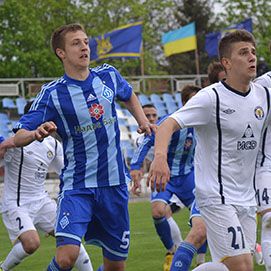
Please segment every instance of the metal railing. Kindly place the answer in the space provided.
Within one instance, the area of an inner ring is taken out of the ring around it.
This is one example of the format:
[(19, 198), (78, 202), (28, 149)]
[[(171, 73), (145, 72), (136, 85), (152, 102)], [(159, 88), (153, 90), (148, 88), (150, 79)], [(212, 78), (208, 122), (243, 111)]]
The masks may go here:
[[(197, 75), (173, 75), (141, 76), (137, 76), (125, 77), (126, 80), (131, 83), (133, 87), (135, 92), (140, 93), (161, 93), (166, 92), (173, 93), (177, 91), (180, 91), (184, 84), (194, 84), (200, 86), (202, 86), (203, 81), (207, 78), (207, 74)], [(42, 78), (0, 78), (0, 92), (0, 96), (9, 96), (13, 94), (7, 95), (7, 90), (5, 90), (5, 85), (13, 87), (16, 85), (19, 87), (19, 94), (14, 96), (30, 97), (35, 96), (40, 89), (40, 86), (45, 83), (55, 80), (56, 78), (40, 77)], [(2, 88), (2, 94), (1, 92)]]

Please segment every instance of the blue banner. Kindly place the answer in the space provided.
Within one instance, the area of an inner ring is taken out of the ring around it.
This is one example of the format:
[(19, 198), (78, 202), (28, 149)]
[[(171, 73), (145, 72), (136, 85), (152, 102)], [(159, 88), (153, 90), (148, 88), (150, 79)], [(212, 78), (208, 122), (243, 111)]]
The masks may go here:
[(218, 56), (218, 45), (220, 40), (225, 34), (225, 33), (233, 31), (237, 29), (244, 29), (252, 33), (252, 20), (253, 19), (249, 18), (237, 24), (231, 26), (219, 32), (215, 32), (207, 34), (205, 38), (205, 49), (208, 54), (209, 58), (210, 57)]
[(89, 40), (89, 44), (91, 52), (90, 55), (90, 60), (93, 61), (107, 58), (111, 58), (122, 57), (129, 58), (140, 57), (141, 46), (142, 42), (142, 22), (136, 22), (123, 26), (112, 31)]

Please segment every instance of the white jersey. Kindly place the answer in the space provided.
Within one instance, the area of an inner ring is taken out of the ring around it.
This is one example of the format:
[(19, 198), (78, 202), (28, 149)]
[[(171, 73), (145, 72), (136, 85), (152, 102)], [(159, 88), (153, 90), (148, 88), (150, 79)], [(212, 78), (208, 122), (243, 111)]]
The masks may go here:
[[(269, 125), (265, 131), (264, 131), (262, 139), (262, 144), (259, 151), (259, 155), (257, 161), (257, 167), (264, 167), (268, 168), (270, 172), (271, 170), (271, 126)], [(271, 88), (271, 71), (270, 71), (255, 79), (255, 83), (259, 84), (264, 87), (269, 88)]]
[(267, 96), (271, 95), (262, 87), (253, 83), (250, 84), (250, 91), (246, 93), (239, 92), (226, 85), (225, 82), (219, 82), (205, 88), (190, 99), (186, 105), (170, 116), (178, 122), (181, 127), (195, 127), (197, 144), (195, 155), (195, 173), (196, 195), (197, 202), (199, 206), (204, 206), (216, 204), (233, 204), (243, 206), (256, 206), (254, 185), (253, 181), (256, 159), (259, 147), (261, 134), (268, 112), (268, 107)]
[(27, 146), (20, 148), (12, 148), (7, 151), (4, 157), (5, 174), (4, 177), (4, 186), (2, 204), (2, 210), (3, 212), (11, 208), (20, 206), (35, 200), (38, 200), (47, 196), (47, 192), (45, 190), (45, 180), (48, 171), (53, 171), (60, 174), (63, 164), (63, 150), (60, 142), (56, 141), (52, 136), (46, 138), (41, 142), (35, 141)]

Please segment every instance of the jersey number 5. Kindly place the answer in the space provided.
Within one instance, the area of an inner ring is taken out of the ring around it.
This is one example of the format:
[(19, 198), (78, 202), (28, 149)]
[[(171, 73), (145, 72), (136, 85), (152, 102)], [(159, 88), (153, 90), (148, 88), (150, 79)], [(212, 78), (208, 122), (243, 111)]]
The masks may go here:
[(130, 239), (129, 240), (130, 231), (124, 231), (123, 234), (122, 239), (122, 243), (124, 244), (120, 245), (121, 248), (126, 249), (129, 247), (129, 243)]

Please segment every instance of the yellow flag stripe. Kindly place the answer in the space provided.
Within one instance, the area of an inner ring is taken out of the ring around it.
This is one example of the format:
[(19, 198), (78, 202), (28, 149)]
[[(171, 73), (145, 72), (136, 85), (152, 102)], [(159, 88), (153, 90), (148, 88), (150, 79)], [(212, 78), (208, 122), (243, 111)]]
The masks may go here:
[(169, 56), (175, 54), (189, 51), (194, 50), (197, 48), (196, 36), (193, 36), (189, 37), (171, 42), (164, 44), (164, 51), (166, 56)]

